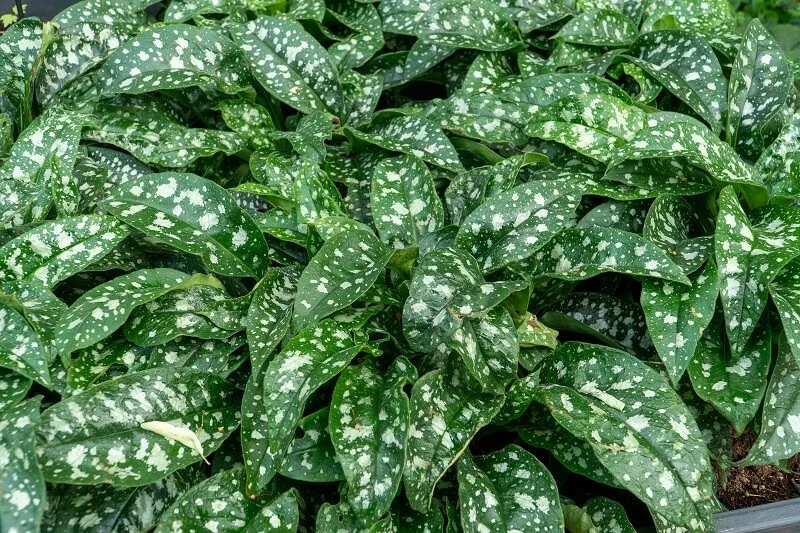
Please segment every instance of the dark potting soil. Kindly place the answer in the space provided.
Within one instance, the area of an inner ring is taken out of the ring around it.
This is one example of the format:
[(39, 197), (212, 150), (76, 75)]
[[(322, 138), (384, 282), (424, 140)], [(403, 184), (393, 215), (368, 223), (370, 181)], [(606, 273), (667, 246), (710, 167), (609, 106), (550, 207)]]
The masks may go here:
[[(800, 497), (800, 453), (788, 461), (788, 467), (791, 472), (785, 472), (772, 465), (768, 465), (729, 469), (727, 475), (727, 483), (725, 487), (718, 486), (717, 495), (722, 504), (730, 510), (755, 506), (774, 502), (787, 500)], [(737, 461), (745, 457), (755, 441), (755, 434), (749, 430), (739, 437), (734, 437), (733, 444), (733, 460)]]

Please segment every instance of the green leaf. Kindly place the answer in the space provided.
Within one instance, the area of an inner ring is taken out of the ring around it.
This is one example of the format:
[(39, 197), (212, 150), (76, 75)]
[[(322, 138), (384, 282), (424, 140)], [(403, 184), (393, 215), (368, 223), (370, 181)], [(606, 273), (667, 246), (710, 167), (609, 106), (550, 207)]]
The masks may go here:
[(487, 202), (477, 208), (465, 218), (456, 236), (455, 246), (471, 253), (485, 272), (490, 272), (530, 256), (543, 246), (567, 224), (578, 203), (578, 197), (552, 183), (545, 181), (532, 181), (492, 196)]
[(251, 420), (252, 426), (249, 431), (243, 433), (243, 447), (248, 476), (247, 493), (253, 494), (259, 491), (275, 474), (293, 439), (295, 430), (301, 418), (306, 401), (313, 392), (345, 368), (349, 363), (363, 348), (363, 344), (354, 342), (349, 331), (331, 319), (308, 326), (287, 343), (283, 350), (269, 362), (263, 376), (263, 394), (254, 396), (254, 400), (263, 402), (264, 410), (260, 418)]
[(512, 157), (502, 160), (493, 165), (481, 166), (457, 174), (445, 191), (444, 197), (451, 224), (461, 225), (464, 219), (485, 201), (488, 197), (510, 188), (514, 185), (523, 162), (520, 157)]
[(690, 107), (716, 131), (721, 129), (723, 117), (727, 109), (726, 90), (726, 82), (719, 63), (712, 48), (696, 34), (682, 30), (652, 31), (642, 35), (624, 57), (637, 65)]
[(561, 72), (543, 74), (524, 80), (516, 86), (503, 92), (501, 98), (521, 104), (522, 109), (532, 116), (542, 108), (564, 97), (568, 96), (601, 94), (615, 97), (626, 103), (630, 102), (630, 97), (622, 89), (605, 79), (587, 73), (576, 73)]
[[(273, 144), (270, 140), (269, 134), (277, 130), (267, 109), (258, 104), (241, 99), (221, 101), (217, 106), (226, 125), (248, 141), (254, 149), (271, 149)], [(175, 5), (174, 1), (170, 6)]]
[(128, 224), (145, 233), (180, 250), (199, 255), (210, 270), (232, 276), (249, 276), (258, 277), (267, 270), (267, 245), (259, 228), (251, 218), (224, 189), (212, 181), (193, 174), (164, 172), (129, 181), (120, 186), (102, 202), (103, 207)]
[(447, 469), (458, 460), (477, 431), (489, 422), (499, 410), (503, 401), (503, 396), (466, 391), (458, 380), (458, 376), (445, 376), (441, 370), (434, 370), (421, 377), (413, 386), (410, 405), (411, 421), (404, 477), (405, 491), (412, 509), (422, 512), (429, 510), (434, 488)]
[(630, 522), (623, 506), (619, 503), (613, 500), (600, 496), (598, 496), (586, 502), (583, 507), (586, 512), (591, 518), (593, 523), (602, 531), (613, 531), (617, 533), (636, 533), (636, 530)]
[(444, 226), (442, 205), (436, 194), (432, 177), (423, 161), (413, 156), (407, 155), (381, 161), (375, 168), (372, 177), (372, 190), (370, 196), (371, 212), (382, 241), (396, 248), (404, 248), (419, 244), (420, 238), (439, 229)]
[(649, 334), (668, 375), (674, 385), (677, 385), (686, 369), (702, 335), (712, 320), (719, 290), (716, 265), (713, 260), (709, 260), (704, 269), (691, 276), (691, 286), (679, 285), (669, 282), (648, 279), (642, 280), (641, 304), (647, 323)]
[(382, 120), (376, 120), (368, 131), (363, 131), (348, 129), (357, 139), (376, 145), (387, 150), (409, 154), (417, 157), (428, 163), (456, 172), (462, 171), (463, 167), (453, 146), (448, 138), (435, 124), (423, 118), (405, 115), (401, 115)]
[(46, 385), (50, 385), (50, 378), (48, 370), (48, 352), (24, 316), (11, 306), (0, 300), (0, 366), (13, 370), (26, 377), (40, 382)]
[(301, 155), (304, 159), (320, 163), (324, 160), (326, 151), (325, 140), (331, 140), (335, 122), (339, 120), (328, 113), (319, 111), (305, 116), (299, 120), (295, 131), (274, 131), (269, 135), (275, 139), (285, 139), (289, 141), (295, 151)]
[(419, 22), (430, 8), (431, 4), (427, 2), (406, 2), (403, 0), (387, 0), (380, 2), (379, 7), (380, 14), (383, 22), (383, 31), (386, 33), (394, 33), (404, 35), (416, 35), (416, 28)]
[(762, 152), (753, 169), (754, 174), (762, 177), (773, 196), (793, 199), (800, 195), (800, 113), (796, 113), (786, 119), (786, 123), (774, 141)]
[(303, 271), (298, 282), (294, 310), (293, 321), (296, 329), (315, 323), (334, 312), (344, 308), (351, 304), (364, 294), (378, 279), (392, 255), (392, 251), (371, 234), (364, 231), (347, 231), (335, 235), (325, 242)]
[(748, 455), (736, 466), (771, 464), (791, 457), (800, 452), (800, 386), (797, 379), (799, 369), (796, 356), (789, 347), (784, 336), (778, 342), (778, 358), (772, 373), (766, 392), (759, 434)]
[(370, 121), (384, 89), (384, 83), (383, 76), (379, 74), (363, 75), (350, 69), (340, 75), (343, 91), (345, 124), (356, 127), (361, 126)]
[(12, 148), (10, 156), (0, 167), (0, 187), (3, 194), (0, 198), (0, 227), (13, 227), (26, 222), (42, 220), (47, 216), (54, 201), (54, 193), (60, 186), (69, 188), (72, 180), (73, 169), (78, 152), (81, 124), (85, 116), (74, 112), (52, 111), (37, 118), (20, 134)]
[(154, 300), (188, 279), (188, 275), (172, 269), (143, 269), (119, 277), (86, 291), (61, 317), (56, 328), (56, 346), (60, 354), (67, 354), (75, 350), (90, 346), (107, 337), (123, 325), (134, 308)]
[(15, 372), (6, 369), (0, 368), (0, 380), (4, 386), (0, 387), (0, 414), (5, 412), (17, 404), (27, 393), (31, 385), (31, 380), (27, 379)]
[(753, 19), (748, 26), (733, 65), (728, 93), (728, 110), (726, 134), (730, 142), (743, 157), (753, 160), (759, 156), (763, 148), (760, 142), (760, 133), (780, 111), (790, 92), (791, 86), (789, 68), (781, 47), (757, 19)]
[(409, 401), (403, 390), (403, 386), (416, 380), (416, 369), (405, 359), (401, 357), (395, 360), (384, 377), (370, 360), (345, 369), (337, 382), (331, 403), (330, 422), (330, 435), (348, 485), (349, 501), (354, 512), (370, 524), (376, 521), (389, 509), (399, 489), (405, 463), (409, 424)]
[(39, 433), (42, 444), (40, 462), (45, 478), (53, 483), (84, 484), (110, 483), (122, 487), (142, 486), (161, 480), (173, 472), (202, 459), (200, 453), (172, 436), (145, 429), (141, 425), (146, 422), (166, 422), (173, 427), (193, 432), (205, 455), (217, 449), (239, 424), (239, 408), (236, 388), (216, 375), (201, 371), (178, 368), (160, 368), (130, 374), (103, 383), (59, 402), (43, 412)]
[(689, 30), (709, 30), (713, 32), (718, 32), (722, 29), (733, 28), (735, 21), (730, 3), (725, 0), (677, 0), (667, 3), (647, 4), (646, 17), (642, 24), (643, 30), (650, 30), (666, 16), (674, 16), (680, 27)]
[(242, 138), (234, 132), (200, 128), (188, 128), (168, 114), (147, 109), (132, 109), (124, 105), (103, 104), (93, 128), (84, 132), (84, 138), (107, 144), (111, 144), (127, 150), (143, 162), (166, 167), (183, 167), (202, 157), (211, 156), (219, 152), (230, 154), (236, 153), (243, 148), (244, 143)]
[(266, 532), (295, 532), (299, 521), (297, 495), (293, 489), (278, 495), (276, 491), (270, 491), (253, 499), (243, 497), (245, 485), (245, 474), (243, 469), (238, 468), (221, 472), (207, 479), (180, 495), (165, 513), (154, 533), (165, 533), (186, 528), (190, 531), (205, 529), (210, 531), (225, 532), (255, 531)]
[[(627, 489), (674, 524), (695, 531), (713, 531), (713, 506), (712, 473), (705, 445), (693, 418), (681, 400), (660, 375), (635, 358), (617, 350), (592, 345), (566, 343), (543, 363), (540, 372), (542, 400), (559, 423), (574, 435), (590, 443), (598, 459)], [(674, 450), (678, 444), (681, 448), (678, 455)]]
[(520, 347), (532, 347), (543, 346), (554, 350), (558, 344), (557, 338), (558, 332), (546, 326), (537, 320), (537, 316), (527, 313), (523, 322), (518, 328), (517, 331), (518, 340)]
[(524, 145), (526, 140), (522, 130), (524, 123), (519, 107), (515, 104), (486, 93), (472, 94), (460, 91), (435, 107), (429, 118), (436, 120), (442, 128), (466, 137), (477, 139), (489, 143), (506, 143), (518, 146)]
[(786, 206), (770, 206), (751, 214), (752, 224), (741, 208), (732, 187), (727, 187), (719, 194), (719, 212), (715, 237), (715, 255), (719, 270), (719, 285), (726, 326), (732, 351), (736, 353), (743, 349), (767, 303), (768, 285), (782, 267), (800, 253), (800, 240), (797, 233), (800, 228), (800, 210)]
[(338, 0), (328, 5), (328, 11), (336, 20), (355, 31), (343, 39), (330, 46), (328, 50), (332, 60), (338, 67), (340, 71), (350, 68), (357, 68), (362, 66), (383, 47), (384, 43), (381, 20), (378, 11), (374, 5), (353, 0)]
[(562, 532), (564, 524), (556, 483), (548, 469), (529, 452), (515, 445), (509, 445), (500, 451), (474, 458), (467, 452), (459, 459), (458, 466), (459, 496), (462, 528), (465, 532), (496, 531), (526, 531), (533, 527), (540, 532)]
[(474, 258), (461, 250), (450, 248), (439, 248), (428, 253), (419, 263), (415, 270), (403, 312), (403, 330), (406, 338), (413, 349), (422, 352), (432, 352), (439, 344), (447, 342), (466, 320), (484, 315), (513, 292), (525, 287), (525, 283), (512, 281), (488, 283), (483, 280)]
[(247, 87), (247, 69), (240, 52), (232, 42), (214, 30), (181, 24), (174, 24), (161, 27), (147, 29), (118, 48), (99, 70), (97, 78), (100, 82), (100, 89), (104, 94), (115, 93), (139, 94), (157, 90), (173, 89), (213, 84), (226, 93), (237, 93)]
[(566, 96), (544, 107), (530, 119), (525, 132), (530, 136), (559, 142), (589, 157), (602, 161), (606, 161), (644, 128), (646, 121), (646, 114), (639, 109), (628, 105), (614, 97), (602, 94), (587, 95), (581, 94)]
[(652, 355), (653, 344), (646, 326), (645, 317), (640, 307), (633, 302), (613, 296), (596, 293), (576, 292), (571, 293), (568, 297), (546, 308), (541, 320), (551, 327), (560, 330), (586, 334), (596, 338), (602, 342), (616, 348), (628, 351), (643, 358), (647, 358)]
[(38, 531), (45, 507), (45, 484), (37, 460), (35, 445), (35, 429), (39, 421), (40, 399), (31, 399), (10, 408), (0, 418), (0, 456), (4, 457), (0, 465), (0, 522), (5, 530)]
[(180, 493), (191, 487), (196, 481), (198, 477), (194, 471), (187, 469), (171, 475), (160, 481), (140, 487), (126, 488), (119, 488), (106, 485), (92, 486), (71, 486), (58, 498), (55, 508), (49, 507), (45, 516), (46, 522), (43, 531), (80, 531), (98, 533), (116, 530), (135, 531), (143, 531), (153, 529), (164, 512)]
[(563, 39), (567, 42), (586, 45), (615, 47), (631, 45), (636, 39), (638, 35), (637, 27), (632, 20), (617, 10), (605, 8), (584, 12), (574, 17), (561, 28), (555, 36)]
[[(522, 423), (515, 423), (514, 427), (523, 441), (536, 448), (548, 450), (564, 467), (573, 472), (605, 485), (616, 487), (622, 486), (612, 474), (603, 465), (594, 453), (591, 442), (576, 436), (569, 432), (558, 424), (545, 406), (533, 403), (528, 409)], [(534, 380), (529, 379), (524, 382), (527, 389), (525, 393), (531, 401), (537, 396), (539, 385), (538, 379)]]
[(292, 313), (292, 307), (301, 271), (298, 265), (293, 265), (282, 268), (271, 269), (253, 290), (252, 303), (248, 311), (245, 324), (247, 332), (251, 363), (254, 373), (260, 369), (289, 330)]
[(289, 447), (279, 470), (280, 475), (293, 479), (310, 482), (328, 482), (343, 481), (345, 477), (332, 442), (329, 430), (329, 409), (326, 407), (301, 419), (298, 425), (303, 434), (299, 437), (295, 437)]
[(233, 39), (243, 51), (255, 79), (275, 98), (304, 113), (324, 110), (337, 114), (342, 108), (342, 90), (335, 67), (327, 51), (297, 22), (287, 17), (260, 17), (243, 25), (232, 28)]
[(706, 171), (716, 180), (722, 184), (734, 183), (741, 184), (746, 191), (754, 197), (763, 194), (764, 187), (757, 176), (753, 175), (749, 167), (745, 165), (732, 148), (711, 134), (709, 130), (694, 122), (684, 121), (663, 123), (643, 130), (629, 143), (621, 147), (612, 157), (609, 162), (610, 169), (626, 161), (685, 158), (688, 162)]
[(518, 21), (521, 31), (526, 34), (538, 29), (546, 27), (567, 17), (575, 14), (573, 3), (563, 0), (536, 0), (528, 3), (527, 8), (524, 12), (520, 14)]
[(13, 280), (35, 281), (51, 288), (61, 281), (81, 271), (110, 252), (129, 234), (129, 230), (122, 224), (111, 217), (99, 215), (83, 215), (46, 222), (38, 226), (0, 247), (0, 284)]
[[(240, 365), (247, 354), (237, 350), (245, 344), (242, 335), (235, 335), (228, 338), (207, 340), (184, 337), (153, 348), (141, 347), (133, 347), (136, 351), (145, 352), (150, 351), (146, 361), (141, 368), (146, 369), (170, 366), (201, 370), (214, 373), (223, 377), (227, 376)], [(70, 371), (74, 368), (74, 364), (70, 367)]]
[(128, 38), (127, 34), (119, 28), (105, 24), (100, 24), (93, 22), (83, 22), (70, 27), (62, 28), (56, 39), (44, 52), (35, 85), (37, 100), (42, 104), (47, 104), (53, 95), (77, 78), (101, 63)]
[(762, 319), (741, 352), (733, 352), (724, 344), (721, 324), (719, 320), (711, 325), (700, 342), (688, 366), (688, 373), (695, 391), (699, 397), (715, 406), (718, 411), (732, 424), (738, 434), (742, 433), (748, 424), (754, 417), (764, 397), (767, 376), (772, 359), (772, 339), (768, 320)]
[(519, 344), (514, 323), (508, 311), (501, 305), (488, 311), (485, 316), (479, 316), (466, 321), (453, 334), (448, 343), (461, 357), (468, 370), (483, 388), (500, 392), (504, 391), (507, 384), (517, 375), (519, 352)]
[(416, 33), (423, 41), (440, 45), (476, 49), (486, 51), (502, 51), (522, 47), (522, 39), (517, 27), (504, 10), (488, 0), (475, 0), (468, 2), (461, 0), (443, 0), (432, 5), (418, 24)]
[(171, 291), (139, 307), (132, 312), (125, 325), (125, 337), (139, 346), (154, 346), (164, 344), (178, 337), (186, 337), (204, 339), (226, 339), (235, 331), (219, 327), (207, 317), (221, 303), (228, 301), (225, 293), (217, 288), (208, 285), (198, 284), (183, 289)]
[(673, 263), (664, 252), (648, 241), (638, 235), (613, 228), (594, 227), (567, 229), (560, 232), (533, 256), (537, 264), (535, 272), (537, 276), (545, 276), (568, 280), (579, 280), (588, 278), (604, 272), (616, 272), (630, 275), (656, 278), (688, 285), (689, 280), (678, 266)]

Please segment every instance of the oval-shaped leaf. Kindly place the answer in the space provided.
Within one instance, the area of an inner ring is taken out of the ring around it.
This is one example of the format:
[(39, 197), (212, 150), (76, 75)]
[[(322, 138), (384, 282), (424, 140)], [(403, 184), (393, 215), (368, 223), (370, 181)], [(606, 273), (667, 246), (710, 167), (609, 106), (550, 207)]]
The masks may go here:
[(5, 412), (0, 418), (0, 494), (0, 522), (7, 531), (38, 531), (45, 506), (45, 483), (37, 461), (35, 446), (35, 429), (39, 421), (40, 400), (34, 399), (21, 403)]
[(363, 231), (347, 231), (335, 235), (326, 241), (303, 271), (298, 282), (293, 317), (295, 330), (315, 323), (334, 312), (344, 308), (352, 303), (369, 290), (384, 270), (393, 252), (370, 233)]
[(543, 532), (563, 532), (564, 525), (557, 487), (554, 479), (546, 467), (527, 451), (515, 445), (510, 445), (500, 451), (474, 458), (467, 452), (459, 459), (458, 472), (461, 525), (464, 532), (501, 531), (526, 531), (532, 529)]
[(329, 430), (329, 409), (326, 407), (301, 419), (297, 427), (304, 435), (294, 438), (284, 457), (279, 470), (280, 475), (293, 479), (310, 482), (330, 482), (341, 481), (345, 479), (343, 471), (336, 454)]
[(628, 52), (627, 58), (657, 80), (668, 90), (687, 104), (716, 131), (721, 130), (722, 118), (727, 109), (726, 84), (721, 67), (712, 48), (699, 35), (683, 30), (665, 30), (649, 32), (641, 36)]
[(586, 11), (574, 17), (561, 28), (555, 36), (563, 39), (567, 42), (586, 45), (615, 47), (628, 45), (633, 43), (638, 35), (638, 31), (633, 21), (618, 10), (606, 8), (596, 10)]
[(79, 272), (108, 253), (129, 234), (129, 230), (121, 223), (111, 217), (99, 215), (84, 215), (47, 222), (8, 242), (0, 248), (0, 284), (12, 280), (34, 280), (50, 288), (54, 287), (57, 283)]
[(212, 181), (193, 174), (165, 172), (125, 182), (101, 204), (113, 214), (139, 230), (181, 250), (201, 256), (205, 264), (213, 271), (232, 276), (247, 276), (260, 277), (267, 269), (267, 245), (259, 228), (251, 218), (224, 189)]
[(345, 368), (349, 363), (363, 348), (363, 344), (354, 342), (349, 331), (333, 320), (328, 319), (306, 328), (286, 344), (285, 348), (270, 361), (263, 374), (263, 393), (254, 392), (252, 400), (264, 403), (263, 415), (248, 422), (253, 425), (243, 435), (243, 447), (248, 477), (247, 494), (255, 494), (274, 476), (293, 439), (296, 427), (301, 419), (306, 400), (318, 388)]
[(715, 236), (715, 255), (719, 270), (720, 293), (730, 345), (734, 352), (742, 351), (767, 303), (768, 285), (781, 268), (800, 253), (800, 210), (786, 206), (772, 206), (753, 213), (753, 224), (746, 216), (732, 187), (726, 187), (719, 195), (719, 211)]
[(472, 0), (468, 2), (461, 0), (443, 0), (432, 5), (417, 26), (417, 34), (423, 41), (441, 45), (490, 51), (504, 51), (522, 46), (522, 39), (518, 29), (505, 11), (489, 0)]
[(45, 477), (50, 482), (73, 484), (111, 483), (116, 486), (131, 487), (157, 482), (176, 470), (203, 459), (199, 453), (180, 441), (178, 434), (164, 434), (142, 428), (141, 423), (154, 421), (165, 422), (195, 436), (205, 455), (214, 452), (239, 424), (239, 408), (236, 388), (216, 375), (201, 371), (178, 368), (161, 368), (130, 374), (98, 385), (58, 403), (43, 412), (39, 435), (42, 442), (40, 463)]
[(767, 383), (767, 376), (772, 358), (772, 338), (769, 321), (762, 319), (741, 351), (733, 352), (724, 344), (721, 325), (718, 321), (711, 325), (697, 347), (688, 366), (688, 372), (693, 388), (699, 397), (715, 406), (718, 411), (731, 423), (738, 434), (742, 433), (748, 424), (754, 417), (763, 399)]
[(337, 382), (333, 395), (330, 414), (330, 435), (349, 488), (349, 498), (353, 511), (369, 523), (377, 521), (390, 507), (399, 489), (406, 457), (409, 422), (409, 401), (403, 390), (404, 386), (416, 379), (416, 369), (404, 358), (400, 357), (394, 361), (386, 376), (382, 376), (375, 366), (369, 361), (345, 370)]
[(416, 382), (412, 390), (410, 406), (411, 421), (404, 477), (406, 495), (412, 509), (423, 512), (429, 509), (434, 488), (447, 469), (458, 460), (477, 431), (491, 421), (502, 405), (503, 397), (491, 394), (475, 393), (464, 389), (462, 384), (452, 377), (445, 376), (441, 370), (434, 370), (423, 376)]
[(262, 367), (264, 363), (289, 330), (292, 313), (292, 307), (301, 272), (301, 268), (297, 265), (293, 265), (282, 268), (271, 269), (253, 290), (250, 307), (245, 321), (252, 369), (254, 373)]
[(403, 248), (419, 244), (420, 238), (439, 229), (444, 225), (442, 204), (436, 193), (433, 180), (428, 169), (421, 160), (413, 156), (406, 155), (381, 161), (373, 170), (370, 203), (372, 215), (381, 239), (395, 248)]
[(616, 272), (630, 275), (657, 278), (689, 285), (689, 280), (678, 266), (674, 264), (662, 250), (638, 235), (613, 228), (595, 227), (591, 228), (578, 228), (563, 230), (532, 256), (537, 261), (536, 274), (560, 279), (573, 280), (585, 279), (604, 272)]
[(172, 269), (145, 269), (117, 277), (84, 293), (61, 317), (56, 328), (56, 347), (61, 354), (67, 354), (75, 350), (89, 346), (107, 337), (123, 325), (134, 308), (154, 300), (190, 277), (186, 274)]
[(247, 75), (246, 66), (240, 52), (232, 42), (215, 30), (180, 24), (175, 24), (146, 30), (118, 48), (99, 70), (97, 78), (100, 82), (100, 90), (105, 93), (116, 93), (139, 94), (152, 91), (216, 84), (222, 92), (235, 93), (247, 87)]
[(709, 260), (704, 269), (690, 277), (691, 286), (679, 285), (666, 281), (646, 279), (642, 281), (641, 305), (645, 315), (649, 334), (668, 375), (674, 385), (678, 384), (696, 348), (701, 336), (712, 320), (719, 291), (716, 266), (713, 260)]
[(497, 194), (489, 199), (466, 217), (456, 236), (455, 246), (472, 254), (484, 272), (490, 272), (530, 256), (543, 246), (568, 223), (579, 201), (579, 197), (551, 182), (545, 181), (532, 181)]
[(328, 53), (299, 23), (286, 17), (260, 17), (243, 25), (233, 28), (233, 37), (249, 62), (252, 74), (264, 88), (281, 101), (304, 113), (327, 110), (337, 115), (342, 108), (342, 91), (336, 70)]
[(181, 494), (165, 513), (154, 533), (165, 533), (184, 530), (193, 531), (207, 530), (219, 533), (249, 531), (290, 533), (297, 530), (299, 519), (296, 493), (292, 490), (279, 494), (272, 491), (252, 499), (244, 497), (245, 476), (244, 469), (236, 468), (218, 473)]
[(463, 167), (452, 144), (445, 134), (431, 121), (420, 117), (402, 115), (375, 121), (367, 131), (348, 129), (356, 138), (388, 150), (409, 154), (418, 157), (427, 162), (455, 172), (463, 171)]
[[(714, 509), (712, 483), (713, 474), (704, 442), (692, 416), (679, 397), (659, 374), (628, 354), (608, 348), (576, 343), (563, 344), (550, 358), (544, 361), (540, 371), (541, 398), (561, 425), (576, 436), (590, 443), (598, 459), (621, 483), (649, 506), (674, 524), (695, 531), (713, 531), (712, 513)], [(676, 455), (674, 446), (679, 446), (680, 453)]]
[(778, 359), (773, 370), (766, 393), (761, 422), (761, 430), (747, 457), (740, 462), (740, 466), (767, 464), (790, 458), (800, 452), (800, 401), (800, 382), (796, 379), (800, 369), (797, 362), (797, 357), (788, 346), (784, 337), (779, 342)]
[(733, 65), (728, 94), (729, 108), (726, 134), (731, 143), (741, 155), (752, 160), (757, 158), (763, 149), (760, 138), (760, 132), (779, 111), (784, 104), (790, 91), (790, 81), (789, 66), (779, 44), (757, 19), (753, 19), (748, 26)]

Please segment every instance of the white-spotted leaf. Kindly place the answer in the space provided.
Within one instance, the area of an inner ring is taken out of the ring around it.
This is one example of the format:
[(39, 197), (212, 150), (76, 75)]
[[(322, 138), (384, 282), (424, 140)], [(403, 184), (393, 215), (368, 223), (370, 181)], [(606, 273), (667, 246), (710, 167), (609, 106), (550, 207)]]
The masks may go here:
[(192, 431), (207, 455), (215, 450), (239, 424), (238, 394), (233, 386), (214, 374), (182, 368), (161, 368), (130, 374), (103, 383), (62, 401), (43, 412), (39, 435), (43, 443), (40, 463), (46, 479), (52, 482), (75, 484), (111, 483), (117, 486), (141, 486), (161, 480), (171, 473), (190, 464), (203, 460), (197, 452), (164, 432), (159, 433), (140, 427), (145, 422), (166, 422), (173, 426)]
[(354, 512), (368, 522), (373, 522), (380, 518), (389, 508), (400, 487), (405, 462), (409, 425), (409, 401), (402, 387), (416, 380), (416, 369), (405, 358), (399, 357), (392, 365), (384, 377), (370, 361), (344, 370), (337, 382), (333, 395), (330, 414), (330, 435), (349, 488), (349, 501)]
[(252, 219), (223, 188), (212, 181), (194, 174), (166, 172), (144, 176), (140, 179), (129, 181), (120, 186), (103, 201), (103, 206), (113, 214), (135, 228), (176, 248), (200, 256), (210, 270), (232, 276), (260, 276), (266, 271), (268, 246), (259, 228)]
[(497, 452), (474, 457), (468, 451), (458, 460), (459, 495), (461, 516), (461, 526), (464, 532), (475, 533), (483, 531), (532, 531), (557, 533), (563, 531), (564, 525), (557, 487), (552, 475), (542, 463), (529, 452), (516, 445), (511, 445)]
[(372, 177), (372, 190), (370, 196), (370, 207), (375, 224), (382, 240), (395, 248), (403, 248), (418, 244), (422, 236), (440, 229), (444, 225), (442, 204), (437, 195), (430, 172), (423, 161), (413, 156), (407, 155), (383, 160), (375, 167)]

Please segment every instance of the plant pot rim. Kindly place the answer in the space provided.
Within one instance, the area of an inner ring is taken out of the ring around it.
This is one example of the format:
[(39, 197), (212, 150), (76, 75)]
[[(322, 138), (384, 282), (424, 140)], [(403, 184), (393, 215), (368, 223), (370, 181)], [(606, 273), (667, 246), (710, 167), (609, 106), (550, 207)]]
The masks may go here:
[(751, 507), (722, 512), (715, 515), (716, 533), (795, 533), (800, 531), (800, 497), (792, 499)]

